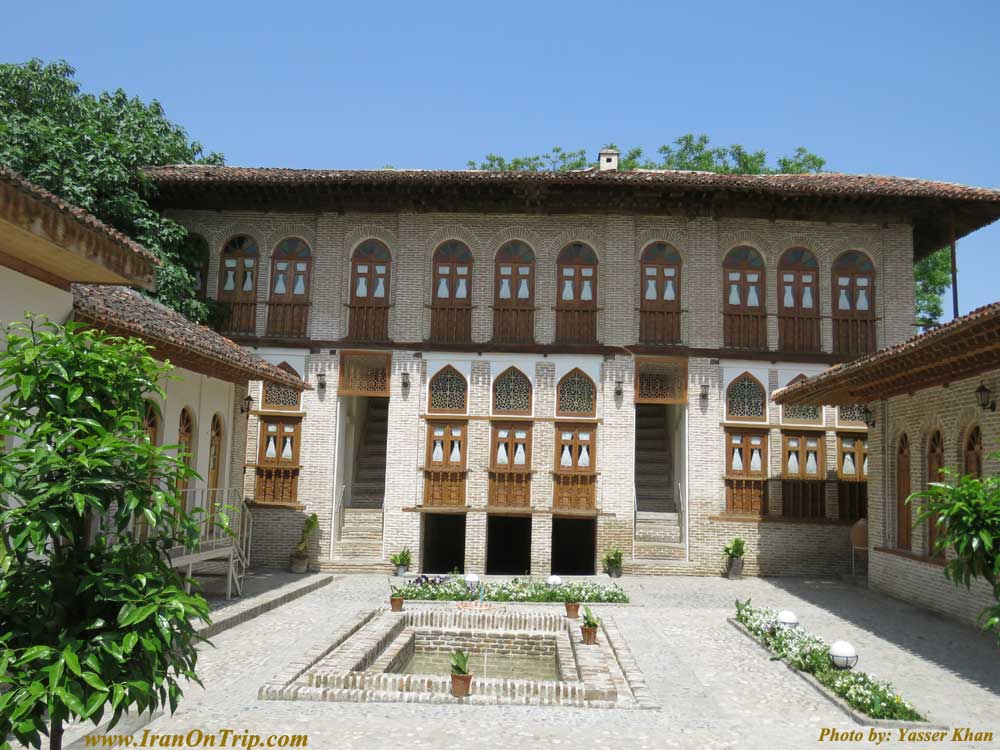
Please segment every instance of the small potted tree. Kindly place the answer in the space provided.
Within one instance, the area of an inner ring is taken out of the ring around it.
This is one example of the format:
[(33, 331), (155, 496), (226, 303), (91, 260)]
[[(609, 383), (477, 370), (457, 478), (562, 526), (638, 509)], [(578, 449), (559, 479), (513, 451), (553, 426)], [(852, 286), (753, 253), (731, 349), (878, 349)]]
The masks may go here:
[(290, 557), (290, 572), (300, 574), (307, 572), (309, 559), (308, 549), (312, 535), (318, 530), (318, 517), (314, 512), (305, 520), (300, 539), (295, 550)]
[(411, 553), (408, 547), (404, 547), (400, 552), (395, 553), (390, 556), (390, 561), (395, 567), (395, 576), (400, 577), (405, 575), (411, 563)]
[(470, 692), (471, 682), (473, 675), (468, 672), (468, 653), (459, 649), (455, 649), (451, 655), (451, 691), (453, 696), (457, 698), (464, 698), (468, 696)]
[(615, 547), (608, 550), (603, 554), (602, 559), (603, 570), (612, 578), (620, 578), (622, 573), (623, 559), (623, 552), (619, 548)]
[(583, 622), (581, 626), (582, 640), (584, 645), (596, 645), (597, 641), (597, 632), (600, 625), (600, 619), (594, 616), (589, 606), (584, 605), (584, 613)]
[(745, 543), (742, 538), (736, 537), (726, 544), (723, 550), (726, 560), (726, 574), (729, 579), (737, 579), (741, 578), (743, 566), (743, 559), (746, 549)]
[(401, 588), (391, 587), (390, 600), (391, 612), (400, 612), (403, 610), (404, 596)]

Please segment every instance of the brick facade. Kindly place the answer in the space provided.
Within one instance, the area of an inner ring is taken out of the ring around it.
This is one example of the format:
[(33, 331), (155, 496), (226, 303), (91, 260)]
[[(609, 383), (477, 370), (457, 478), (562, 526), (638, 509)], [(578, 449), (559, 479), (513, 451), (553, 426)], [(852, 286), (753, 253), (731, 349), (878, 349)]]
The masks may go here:
[[(819, 574), (845, 570), (849, 566), (848, 527), (837, 520), (836, 482), (827, 483), (826, 521), (781, 521), (780, 481), (770, 481), (770, 514), (760, 521), (725, 517), (725, 387), (740, 370), (754, 368), (769, 393), (799, 373), (813, 374), (823, 365), (756, 359), (744, 361), (706, 354), (723, 347), (723, 257), (734, 245), (751, 245), (765, 258), (768, 348), (778, 349), (777, 259), (791, 246), (807, 247), (817, 257), (823, 352), (832, 352), (831, 265), (839, 253), (851, 249), (866, 252), (876, 267), (875, 314), (879, 347), (901, 341), (913, 334), (912, 230), (890, 215), (856, 223), (614, 214), (558, 215), (463, 213), (289, 213), (183, 210), (169, 214), (206, 240), (212, 251), (208, 280), (210, 295), (218, 289), (219, 249), (236, 233), (255, 237), (261, 252), (257, 285), (257, 334), (265, 336), (271, 251), (280, 240), (293, 234), (307, 240), (313, 251), (308, 338), (300, 347), (257, 349), (272, 362), (288, 361), (315, 387), (317, 374), (325, 373), (326, 388), (304, 393), (298, 507), (256, 507), (253, 562), (283, 567), (308, 512), (319, 515), (321, 531), (314, 545), (315, 566), (337, 559), (338, 435), (339, 346), (329, 344), (346, 336), (351, 252), (363, 239), (378, 238), (393, 251), (389, 335), (396, 342), (422, 342), (430, 335), (432, 252), (442, 240), (460, 239), (473, 251), (472, 339), (485, 344), (492, 335), (494, 253), (509, 238), (527, 242), (535, 252), (535, 341), (542, 346), (554, 342), (558, 251), (572, 240), (588, 243), (598, 255), (598, 341), (621, 350), (578, 355), (531, 351), (522, 353), (421, 351), (392, 349), (382, 559), (406, 545), (416, 552), (421, 542), (422, 470), (426, 447), (426, 387), (429, 369), (451, 361), (469, 374), (466, 570), (483, 572), (486, 562), (486, 522), (492, 379), (513, 363), (533, 379), (533, 410), (531, 572), (542, 576), (550, 570), (556, 384), (575, 365), (592, 373), (597, 386), (597, 554), (614, 545), (626, 551), (626, 569), (634, 572), (708, 574), (722, 570), (721, 546), (737, 534), (748, 541), (747, 572)], [(683, 416), (685, 456), (680, 484), (681, 543), (657, 559), (635, 559), (635, 458), (634, 359), (626, 348), (638, 341), (639, 256), (653, 240), (674, 244), (682, 258), (681, 341), (701, 352), (688, 358), (687, 404)], [(769, 475), (781, 473), (781, 411), (771, 403), (766, 424), (770, 437)], [(836, 410), (826, 409), (823, 422), (828, 470), (836, 465)], [(248, 462), (256, 461), (258, 418), (248, 420)], [(249, 497), (254, 493), (253, 469), (248, 467), (243, 483)], [(403, 373), (408, 373), (410, 389), (402, 388)]]

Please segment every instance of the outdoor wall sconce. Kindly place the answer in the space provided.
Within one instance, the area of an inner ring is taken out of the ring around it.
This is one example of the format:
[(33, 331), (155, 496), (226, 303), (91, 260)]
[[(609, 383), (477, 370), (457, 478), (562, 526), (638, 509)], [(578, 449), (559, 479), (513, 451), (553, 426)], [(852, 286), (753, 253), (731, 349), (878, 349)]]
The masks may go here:
[(983, 411), (996, 411), (996, 403), (995, 399), (992, 399), (992, 391), (985, 384), (981, 382), (980, 386), (976, 389), (975, 393), (978, 404)]
[(615, 392), (614, 390), (615, 397), (619, 399), (623, 397), (623, 381), (618, 379), (615, 383)]
[(874, 414), (870, 408), (865, 404), (861, 409), (862, 419), (868, 428), (871, 429), (876, 426), (876, 419)]
[(317, 390), (320, 392), (324, 392), (326, 389), (326, 378), (325, 373), (321, 372), (317, 374), (316, 378), (317, 382)]
[(251, 410), (253, 406), (253, 398), (249, 394), (244, 397), (240, 411), (241, 414), (248, 414)]
[(848, 670), (853, 668), (858, 662), (858, 654), (855, 648), (849, 643), (845, 641), (837, 641), (830, 646), (829, 654), (831, 663), (836, 669), (843, 670)]
[(700, 388), (700, 392), (699, 397), (702, 402), (707, 402), (709, 398), (709, 384), (702, 384)]
[(408, 391), (410, 387), (410, 376), (409, 372), (405, 371), (401, 373), (401, 386), (404, 391)]

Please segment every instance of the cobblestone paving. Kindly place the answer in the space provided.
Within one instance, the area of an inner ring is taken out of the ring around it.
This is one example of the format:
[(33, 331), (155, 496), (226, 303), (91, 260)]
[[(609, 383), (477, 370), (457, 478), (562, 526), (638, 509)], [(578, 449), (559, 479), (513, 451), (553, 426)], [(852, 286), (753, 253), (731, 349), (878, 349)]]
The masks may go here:
[(322, 589), (214, 637), (214, 648), (204, 647), (198, 670), (208, 688), (190, 687), (176, 715), (156, 718), (147, 728), (157, 733), (182, 733), (194, 728), (209, 732), (225, 728), (267, 735), (277, 733), (308, 734), (310, 748), (332, 748), (563, 747), (585, 743), (598, 748), (848, 748), (860, 743), (818, 743), (820, 727), (854, 728), (846, 716), (779, 664), (769, 661), (760, 649), (726, 622), (736, 598), (752, 597), (755, 603), (795, 610), (804, 626), (829, 640), (845, 638), (856, 644), (861, 655), (860, 667), (882, 677), (891, 677), (901, 691), (936, 723), (992, 730), (1000, 740), (1000, 651), (974, 630), (853, 586), (835, 582), (789, 579), (625, 578), (622, 582), (634, 600), (630, 606), (598, 605), (594, 612), (614, 615), (662, 711), (628, 711), (595, 709), (257, 701), (258, 687), (364, 606), (382, 605), (388, 585), (383, 576), (341, 576)]

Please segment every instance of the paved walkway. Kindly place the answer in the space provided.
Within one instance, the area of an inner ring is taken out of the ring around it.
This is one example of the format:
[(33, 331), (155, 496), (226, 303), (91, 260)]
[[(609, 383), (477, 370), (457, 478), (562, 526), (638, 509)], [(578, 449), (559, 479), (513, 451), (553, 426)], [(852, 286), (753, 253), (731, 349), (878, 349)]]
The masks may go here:
[[(861, 668), (892, 680), (907, 697), (937, 723), (993, 730), (999, 742), (984, 746), (1000, 748), (1000, 653), (991, 640), (965, 627), (845, 583), (791, 579), (625, 578), (622, 583), (632, 595), (633, 605), (594, 607), (614, 615), (663, 710), (651, 711), (440, 705), (266, 702), (255, 699), (259, 686), (360, 609), (383, 604), (388, 592), (384, 576), (338, 576), (330, 585), (213, 637), (214, 648), (205, 647), (197, 669), (208, 689), (191, 685), (176, 715), (156, 718), (147, 727), (157, 733), (183, 733), (193, 728), (208, 732), (226, 728), (268, 735), (278, 733), (308, 734), (311, 748), (517, 748), (586, 746), (621, 748), (846, 748), (873, 746), (869, 743), (818, 743), (821, 727), (853, 728), (847, 717), (780, 665), (772, 661), (726, 622), (736, 598), (752, 597), (755, 603), (795, 610), (804, 626), (829, 640), (845, 638), (858, 646)], [(938, 747), (963, 747), (949, 742)]]

